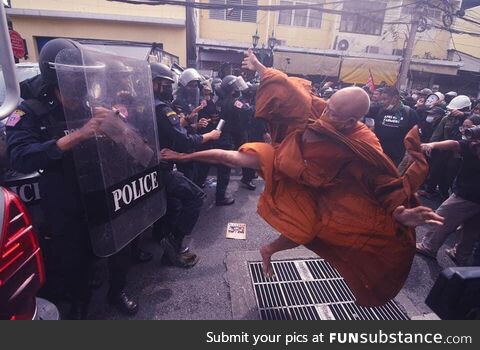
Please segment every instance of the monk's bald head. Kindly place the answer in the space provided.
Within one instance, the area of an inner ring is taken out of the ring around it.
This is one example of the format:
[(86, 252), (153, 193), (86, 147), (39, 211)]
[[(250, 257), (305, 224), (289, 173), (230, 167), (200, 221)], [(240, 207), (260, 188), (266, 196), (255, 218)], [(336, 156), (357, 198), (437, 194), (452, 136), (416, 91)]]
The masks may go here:
[(334, 118), (338, 120), (346, 120), (350, 118), (354, 118), (358, 120), (367, 114), (370, 106), (370, 100), (368, 94), (362, 89), (358, 87), (347, 87), (336, 92), (328, 101), (328, 108), (332, 113)]

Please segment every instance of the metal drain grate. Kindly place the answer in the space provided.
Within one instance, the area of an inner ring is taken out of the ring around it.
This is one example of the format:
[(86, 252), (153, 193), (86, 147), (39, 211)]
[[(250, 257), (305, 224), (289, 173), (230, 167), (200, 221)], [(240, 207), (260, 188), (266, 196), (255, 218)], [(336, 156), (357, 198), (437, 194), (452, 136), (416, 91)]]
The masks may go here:
[(383, 306), (370, 308), (358, 306), (350, 289), (340, 275), (329, 263), (322, 259), (276, 261), (272, 263), (275, 275), (272, 279), (266, 279), (263, 275), (260, 262), (250, 262), (249, 267), (260, 317), (264, 320), (324, 320), (328, 319), (345, 320), (408, 320), (408, 317), (393, 300)]

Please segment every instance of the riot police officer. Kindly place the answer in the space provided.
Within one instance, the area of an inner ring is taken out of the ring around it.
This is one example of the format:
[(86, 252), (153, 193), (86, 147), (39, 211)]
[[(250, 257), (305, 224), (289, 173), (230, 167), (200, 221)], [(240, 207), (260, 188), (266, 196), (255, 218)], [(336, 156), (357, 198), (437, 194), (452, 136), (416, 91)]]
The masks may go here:
[[(55, 65), (56, 56), (65, 49), (78, 53), (82, 46), (75, 41), (64, 39), (54, 39), (44, 46), (39, 57), (39, 63), (41, 74), (41, 84), (36, 84), (35, 98), (23, 101), (8, 119), (6, 125), (8, 154), (13, 168), (23, 173), (30, 173), (41, 169), (42, 176), (39, 181), (42, 208), (51, 226), (51, 233), (46, 253), (47, 279), (54, 279), (62, 284), (72, 301), (68, 318), (86, 318), (91, 295), (88, 283), (90, 262), (92, 255), (85, 213), (81, 201), (80, 190), (72, 150), (81, 145), (87, 144), (98, 135), (102, 134), (100, 127), (103, 120), (114, 112), (104, 108), (97, 108), (91, 119), (90, 110), (83, 105), (86, 89), (84, 77), (78, 74), (72, 73), (71, 80), (78, 79), (76, 83), (76, 95), (62, 94), (59, 89)], [(121, 311), (136, 312), (138, 305), (126, 295), (123, 290), (114, 292), (109, 293), (109, 301), (121, 307)], [(69, 130), (66, 123), (64, 111), (68, 109), (90, 120), (77, 130)]]
[[(216, 129), (202, 135), (196, 134), (189, 134), (187, 130), (181, 125), (182, 119), (175, 111), (172, 105), (173, 96), (172, 85), (174, 81), (172, 72), (167, 66), (157, 63), (151, 63), (152, 77), (155, 99), (160, 148), (170, 148), (178, 152), (189, 153), (194, 151), (195, 147), (201, 144), (209, 141), (218, 139), (221, 133)], [(191, 169), (182, 167), (177, 165), (179, 170), (183, 172), (189, 179), (193, 179), (193, 174), (189, 173)], [(207, 121), (204, 119), (198, 122), (203, 127), (207, 127)]]
[[(219, 119), (226, 121), (220, 138), (216, 143), (215, 147), (220, 149), (231, 150), (238, 146), (246, 141), (246, 125), (247, 127), (246, 115), (242, 112), (243, 104), (240, 100), (239, 102), (241, 83), (238, 77), (232, 75), (228, 75), (223, 78), (220, 88), (221, 92), (221, 97), (217, 103), (218, 108), (220, 112)], [(226, 193), (230, 178), (231, 168), (224, 165), (217, 165), (216, 205), (230, 205), (235, 202), (234, 198)]]
[(199, 106), (200, 98), (200, 83), (203, 79), (201, 75), (198, 72), (198, 71), (192, 68), (188, 68), (181, 73), (177, 83), (179, 83), (175, 98), (173, 105), (179, 107), (185, 113), (187, 118), (191, 117), (193, 113), (192, 112)]
[[(169, 263), (182, 267), (192, 267), (198, 260), (195, 254), (188, 253), (188, 249), (182, 247), (182, 243), (185, 236), (191, 233), (198, 219), (205, 195), (201, 189), (180, 172), (173, 170), (173, 164), (166, 163), (164, 167), (164, 179), (167, 196), (167, 212), (165, 217), (156, 222), (153, 228), (154, 237), (158, 240), (162, 240)], [(181, 152), (190, 152), (195, 146), (213, 139), (218, 139), (221, 131), (213, 130), (203, 135), (188, 135), (186, 130), (181, 126), (179, 117), (171, 105), (173, 98), (172, 86), (174, 80), (172, 71), (165, 65), (153, 62), (151, 66), (153, 87), (155, 99), (158, 136), (161, 148), (169, 148)]]
[(101, 118), (94, 118), (82, 128), (71, 133), (63, 132), (68, 129), (64, 119), (63, 104), (69, 103), (72, 107), (80, 109), (78, 101), (69, 96), (63, 96), (59, 93), (55, 71), (49, 66), (49, 62), (55, 62), (55, 57), (62, 49), (78, 49), (78, 44), (72, 40), (57, 39), (48, 43), (42, 50), (39, 57), (42, 80), (41, 91), (36, 94), (39, 98), (23, 101), (9, 118), (6, 125), (8, 152), (13, 168), (23, 173), (29, 173), (42, 169), (42, 174), (39, 183), (43, 206), (46, 216), (53, 226), (46, 258), (47, 270), (52, 278), (62, 282), (66, 291), (72, 299), (72, 307), (68, 317), (86, 316), (90, 295), (88, 284), (89, 246), (87, 230), (78, 193), (78, 184), (74, 175), (75, 167), (71, 153), (72, 148), (93, 137), (98, 130)]

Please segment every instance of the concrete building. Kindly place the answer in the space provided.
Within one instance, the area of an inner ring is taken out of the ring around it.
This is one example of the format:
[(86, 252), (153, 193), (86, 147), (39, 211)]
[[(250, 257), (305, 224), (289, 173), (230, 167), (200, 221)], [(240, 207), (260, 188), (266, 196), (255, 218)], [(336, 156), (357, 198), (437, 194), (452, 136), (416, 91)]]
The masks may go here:
[[(259, 46), (266, 45), (273, 32), (276, 42), (273, 66), (291, 74), (306, 75), (315, 80), (338, 79), (346, 83), (366, 83), (370, 71), (378, 85), (381, 81), (395, 85), (403, 59), (413, 13), (418, 10), (418, 4), (412, 0), (349, 0), (342, 2), (318, 0), (235, 0), (231, 4), (255, 5), (259, 6), (313, 4), (327, 11), (318, 11), (314, 8), (306, 9), (291, 9), (273, 12), (246, 10), (198, 10), (198, 23), (197, 44), (199, 68), (219, 71), (225, 63), (231, 69), (239, 68), (245, 49), (252, 46), (252, 36), (258, 32)], [(426, 29), (416, 35), (409, 77), (409, 86), (413, 88), (440, 85), (440, 90), (446, 88), (457, 75), (463, 64), (462, 60), (452, 60), (450, 50), (454, 48), (451, 32), (437, 28), (444, 26), (443, 18), (447, 11), (443, 1), (434, 1), (432, 7), (425, 8), (423, 15), (426, 21)], [(461, 7), (461, 0), (450, 1), (455, 12)], [(229, 4), (231, 0), (208, 0), (214, 4)], [(454, 18), (453, 27), (460, 25), (461, 19)], [(471, 47), (475, 51), (475, 44), (470, 43)], [(480, 32), (478, 25), (475, 31)]]
[[(216, 5), (243, 5), (252, 7), (245, 9), (216, 9), (191, 11), (192, 15), (187, 17), (186, 7), (135, 5), (99, 0), (56, 1), (52, 0), (11, 0), (12, 8), (7, 10), (15, 29), (25, 38), (31, 60), (36, 60), (36, 56), (43, 43), (54, 37), (67, 37), (112, 44), (122, 44), (122, 52), (133, 50), (142, 43), (147, 47), (155, 41), (164, 50), (178, 57), (180, 65), (187, 65), (187, 45), (195, 54), (189, 53), (188, 62), (208, 74), (216, 72), (231, 73), (239, 71), (244, 51), (252, 45), (252, 36), (258, 35), (257, 53), (269, 61), (268, 40), (274, 36), (276, 44), (271, 65), (290, 74), (303, 75), (320, 82), (326, 79), (351, 83), (364, 84), (371, 73), (376, 83), (395, 84), (401, 67), (413, 13), (418, 12), (418, 2), (411, 0), (348, 0), (342, 1), (318, 0), (202, 0)], [(480, 36), (453, 34), (439, 27), (445, 27), (444, 16), (461, 8), (462, 0), (451, 0), (452, 8), (448, 11), (443, 0), (432, 0), (422, 13), (424, 30), (416, 34), (409, 74), (409, 87), (416, 88), (437, 86), (442, 90), (454, 90), (475, 93), (478, 88), (478, 63), (476, 59), (480, 57)], [(480, 26), (453, 16), (453, 29), (480, 33)], [(255, 6), (276, 6), (293, 6), (279, 11), (258, 10)], [(473, 8), (466, 11), (467, 18), (475, 18), (480, 22), (480, 10)], [(303, 9), (292, 7), (306, 4), (312, 7)], [(471, 6), (477, 0), (463, 0)], [(168, 63), (175, 59), (165, 54)]]
[(473, 33), (479, 33), (478, 35), (458, 34), (453, 34), (452, 39), (453, 46), (449, 51), (449, 59), (462, 63), (458, 73), (459, 78), (457, 82), (461, 84), (456, 88), (462, 91), (474, 93), (476, 87), (478, 92), (476, 96), (480, 99), (480, 26), (468, 21), (473, 20), (480, 23), (480, 5), (466, 10), (465, 17), (468, 20), (461, 20), (456, 23), (455, 28), (462, 31)]
[(65, 1), (43, 0), (11, 0), (11, 7), (7, 11), (15, 30), (25, 39), (29, 55), (29, 60), (36, 61), (39, 50), (48, 40), (58, 37), (85, 39), (92, 43), (107, 44), (112, 48), (134, 56), (138, 54), (134, 51), (146, 52), (152, 43), (156, 43), (158, 47), (171, 54), (160, 58), (168, 63), (179, 59), (181, 65), (186, 65), (185, 26), (185, 8), (174, 6), (159, 6), (133, 5), (103, 0), (77, 0)]

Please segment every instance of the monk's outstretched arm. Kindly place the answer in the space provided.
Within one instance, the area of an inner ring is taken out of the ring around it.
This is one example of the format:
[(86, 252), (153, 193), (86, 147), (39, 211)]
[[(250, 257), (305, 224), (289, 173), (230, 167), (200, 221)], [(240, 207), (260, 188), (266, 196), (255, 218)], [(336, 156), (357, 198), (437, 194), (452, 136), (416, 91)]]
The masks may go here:
[(168, 149), (162, 149), (160, 155), (162, 160), (180, 162), (185, 162), (196, 161), (214, 164), (222, 164), (231, 167), (235, 167), (250, 168), (256, 170), (260, 170), (260, 160), (257, 154), (243, 152), (222, 150), (220, 149), (214, 149), (191, 153), (178, 153)]

